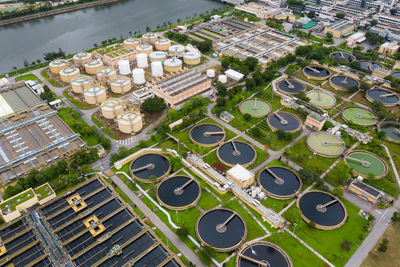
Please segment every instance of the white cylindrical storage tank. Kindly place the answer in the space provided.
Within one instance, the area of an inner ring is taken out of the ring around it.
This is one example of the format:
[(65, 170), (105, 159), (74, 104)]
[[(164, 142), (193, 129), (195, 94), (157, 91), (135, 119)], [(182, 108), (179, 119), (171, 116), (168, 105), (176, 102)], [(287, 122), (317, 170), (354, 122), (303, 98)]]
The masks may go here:
[(122, 60), (118, 62), (118, 66), (119, 72), (121, 75), (127, 75), (131, 73), (129, 61), (127, 60)]
[(185, 64), (190, 65), (195, 65), (200, 64), (201, 59), (201, 55), (200, 53), (192, 52), (187, 52), (183, 54), (183, 59)]
[(167, 51), (168, 49), (171, 45), (171, 41), (169, 39), (165, 38), (161, 38), (156, 41), (155, 42), (155, 49), (158, 50), (163, 51)]
[(61, 70), (65, 69), (68, 65), (68, 61), (63, 59), (55, 59), (49, 63), (49, 66), (51, 73), (55, 74), (59, 74)]
[(163, 75), (163, 67), (161, 62), (160, 61), (156, 61), (151, 63), (152, 76), (155, 77), (159, 77)]
[(133, 79), (134, 83), (140, 85), (140, 84), (144, 84), (145, 82), (144, 70), (139, 68), (135, 68), (132, 72)]
[(137, 67), (141, 68), (145, 68), (148, 67), (148, 63), (147, 54), (143, 53), (139, 53), (141, 54), (137, 54), (136, 58), (137, 62)]
[(148, 33), (143, 34), (142, 38), (142, 42), (145, 43), (149, 43), (154, 44), (157, 39), (158, 39), (158, 35), (152, 32), (148, 32)]
[(142, 115), (141, 114), (126, 112), (118, 117), (118, 127), (121, 132), (128, 134), (132, 134), (138, 132), (142, 129), (143, 125)]
[(128, 38), (124, 40), (124, 46), (131, 49), (136, 49), (136, 47), (140, 44), (140, 40), (135, 38)]
[(118, 76), (117, 78), (113, 79), (110, 83), (110, 85), (112, 92), (120, 94), (123, 94), (131, 90), (132, 86), (131, 83), (131, 79), (125, 76)]
[(104, 67), (97, 72), (96, 71), (96, 76), (99, 81), (109, 81), (115, 79), (117, 76), (117, 71), (113, 68), (109, 67), (105, 66), (107, 67)]
[(185, 51), (185, 46), (179, 44), (177, 45), (173, 45), (168, 48), (168, 49), (170, 56), (182, 56)]
[(224, 84), (227, 82), (227, 76), (225, 75), (219, 75), (218, 80), (218, 81)]
[(165, 71), (172, 72), (176, 72), (182, 70), (182, 61), (179, 59), (175, 58), (171, 58), (164, 61), (164, 67)]
[(113, 98), (109, 98), (101, 104), (101, 113), (104, 118), (109, 119), (114, 119), (118, 117), (120, 115), (124, 113), (124, 106), (120, 100)]
[(89, 61), (84, 64), (85, 70), (87, 73), (92, 75), (96, 73), (98, 71), (104, 66), (102, 61), (99, 59), (95, 58)]
[(60, 71), (60, 79), (64, 82), (68, 83), (72, 81), (73, 79), (77, 78), (80, 74), (80, 72), (78, 68), (74, 67), (68, 67)]
[(167, 53), (162, 51), (154, 51), (156, 52), (152, 52), (149, 56), (151, 62), (159, 61), (161, 62), (165, 60), (167, 56)]
[(91, 77), (84, 75), (80, 75), (71, 81), (71, 88), (74, 93), (77, 93), (82, 94), (84, 90), (93, 86), (93, 80)]
[(100, 104), (106, 100), (107, 98), (106, 88), (102, 86), (99, 86), (95, 85), (83, 91), (85, 102), (87, 102), (89, 104), (95, 105)]
[(87, 62), (92, 59), (92, 54), (87, 52), (80, 52), (76, 54), (73, 57), (73, 62), (76, 64), (82, 64)]
[(152, 52), (153, 52), (153, 48), (151, 44), (147, 43), (142, 43), (144, 44), (141, 44), (136, 47), (136, 51), (139, 53), (144, 53), (148, 55)]
[(211, 69), (208, 69), (206, 73), (207, 73), (207, 77), (212, 78), (216, 77), (215, 76), (215, 70)]

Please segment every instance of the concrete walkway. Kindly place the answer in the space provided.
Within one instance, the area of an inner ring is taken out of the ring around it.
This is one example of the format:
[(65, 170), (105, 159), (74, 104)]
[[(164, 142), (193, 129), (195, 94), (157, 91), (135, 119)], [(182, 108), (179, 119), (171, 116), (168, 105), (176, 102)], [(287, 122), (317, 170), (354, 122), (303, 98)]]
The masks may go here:
[(190, 248), (183, 242), (181, 240), (155, 213), (148, 208), (146, 204), (134, 193), (130, 189), (117, 175), (112, 175), (110, 178), (128, 197), (144, 214), (169, 240), (188, 260), (197, 266), (206, 266)]

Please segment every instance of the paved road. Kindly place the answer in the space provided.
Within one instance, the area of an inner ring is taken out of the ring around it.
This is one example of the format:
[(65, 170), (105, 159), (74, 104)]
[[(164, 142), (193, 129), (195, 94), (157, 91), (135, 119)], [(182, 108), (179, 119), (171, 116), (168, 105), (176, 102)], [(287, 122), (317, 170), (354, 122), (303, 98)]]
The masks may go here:
[(156, 214), (152, 212), (142, 200), (138, 197), (130, 189), (117, 175), (112, 175), (110, 178), (129, 198), (145, 215), (169, 240), (187, 259), (197, 266), (206, 266), (188, 246), (183, 242), (181, 240)]

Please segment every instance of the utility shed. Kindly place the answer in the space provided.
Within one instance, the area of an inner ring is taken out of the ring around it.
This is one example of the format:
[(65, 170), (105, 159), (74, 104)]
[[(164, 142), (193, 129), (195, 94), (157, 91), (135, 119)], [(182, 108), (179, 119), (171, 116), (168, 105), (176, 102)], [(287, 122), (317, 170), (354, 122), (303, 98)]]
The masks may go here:
[(226, 176), (230, 179), (232, 180), (243, 188), (246, 188), (253, 184), (254, 180), (254, 174), (242, 166), (238, 164), (237, 164), (229, 170), (227, 171)]
[(230, 69), (226, 71), (225, 72), (226, 76), (227, 76), (232, 79), (236, 81), (241, 81), (239, 80), (243, 79), (244, 75), (243, 74), (231, 69)]

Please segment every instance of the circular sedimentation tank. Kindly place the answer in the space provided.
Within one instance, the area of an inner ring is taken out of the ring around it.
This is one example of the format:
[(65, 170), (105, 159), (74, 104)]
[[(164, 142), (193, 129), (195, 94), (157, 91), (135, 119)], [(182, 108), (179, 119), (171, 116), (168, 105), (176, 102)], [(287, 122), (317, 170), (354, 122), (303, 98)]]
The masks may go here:
[(142, 42), (139, 39), (135, 38), (128, 38), (124, 40), (124, 46), (131, 49), (136, 49), (136, 47)]
[(400, 71), (396, 71), (392, 73), (391, 76), (397, 79), (398, 78), (400, 78)]
[(167, 57), (167, 53), (162, 51), (155, 51), (151, 53), (150, 53), (149, 57), (151, 62), (155, 62), (157, 61), (161, 62), (165, 60)]
[(125, 76), (117, 76), (116, 78), (110, 81), (110, 85), (112, 92), (119, 94), (123, 94), (131, 90), (132, 86), (131, 83), (131, 79)]
[(244, 166), (248, 166), (254, 163), (257, 155), (255, 149), (250, 145), (246, 143), (239, 141), (229, 141), (219, 146), (217, 152), (217, 156), (220, 161), (224, 164), (228, 166), (233, 166), (237, 164)]
[(161, 154), (151, 153), (146, 153), (135, 158), (132, 162), (130, 166), (130, 172), (132, 177), (142, 182), (149, 183), (160, 180), (168, 175), (171, 169), (171, 166), (167, 157)]
[(85, 70), (87, 73), (93, 75), (101, 69), (104, 67), (103, 62), (99, 59), (95, 58), (89, 61), (84, 64)]
[(306, 96), (311, 99), (309, 103), (320, 108), (327, 109), (331, 108), (332, 107), (336, 104), (336, 100), (334, 96), (330, 94), (317, 89), (306, 93)]
[(356, 107), (348, 107), (344, 109), (343, 108), (342, 115), (343, 119), (348, 122), (359, 125), (364, 126), (370, 126), (376, 124), (377, 120), (377, 118), (374, 113), (364, 108)]
[(225, 130), (221, 127), (215, 124), (207, 123), (203, 123), (205, 124), (200, 124), (195, 126), (190, 130), (189, 135), (190, 140), (194, 143), (201, 146), (205, 146), (209, 147), (218, 145), (220, 143), (225, 139), (226, 135)]
[(281, 199), (288, 199), (293, 197), (299, 193), (302, 187), (302, 183), (300, 179), (296, 173), (287, 168), (278, 166), (272, 166), (264, 169), (258, 176), (258, 184), (262, 187), (266, 194), (274, 198)]
[(169, 209), (176, 210), (181, 210), (189, 208), (193, 206), (197, 203), (200, 198), (201, 194), (201, 188), (199, 182), (195, 179), (187, 176), (177, 175), (164, 180), (158, 185), (157, 192), (157, 198), (160, 203), (164, 206)]
[(336, 157), (341, 155), (344, 151), (346, 147), (345, 143), (343, 141), (340, 137), (330, 134), (326, 132), (316, 132), (311, 134), (307, 138), (307, 145), (310, 150), (314, 153), (326, 157)]
[(235, 249), (242, 244), (247, 235), (247, 229), (244, 220), (234, 211), (222, 208), (217, 208), (206, 212), (198, 219), (196, 226), (196, 234), (201, 242), (213, 248), (219, 252), (227, 252)]
[(81, 64), (85, 63), (90, 60), (91, 60), (92, 56), (92, 54), (87, 52), (80, 52), (78, 53), (73, 56), (73, 60), (75, 64)]
[(238, 252), (236, 260), (236, 266), (241, 267), (256, 267), (260, 266), (273, 267), (292, 267), (293, 265), (291, 261), (289, 256), (279, 247), (269, 242), (263, 241), (258, 241), (250, 243), (244, 247)]
[(371, 61), (359, 61), (360, 65), (360, 68), (363, 70), (367, 71), (371, 71), (371, 72), (378, 68), (379, 68), (383, 67), (379, 64), (375, 62)]
[(102, 86), (99, 86), (95, 85), (83, 91), (85, 102), (89, 103), (87, 104), (95, 105), (100, 104), (106, 100), (107, 98), (106, 88)]
[(89, 88), (93, 86), (93, 80), (91, 77), (84, 75), (80, 75), (71, 81), (71, 87), (73, 92), (76, 93), (82, 94), (84, 90)]
[(372, 153), (367, 151), (353, 151), (345, 155), (344, 160), (348, 166), (352, 168), (352, 170), (356, 175), (360, 175), (367, 178), (370, 174), (374, 175), (376, 179), (382, 178), (387, 175), (388, 169), (387, 165), (383, 159)]
[(316, 80), (324, 80), (328, 78), (331, 74), (330, 70), (321, 66), (314, 65), (310, 65), (303, 68), (303, 74), (306, 78)]
[(113, 68), (109, 67), (105, 66), (107, 67), (104, 67), (98, 71), (96, 72), (96, 76), (99, 81), (105, 81), (105, 80), (109, 81), (114, 79), (117, 78), (117, 71)]
[(153, 52), (153, 46), (151, 44), (147, 43), (142, 43), (144, 44), (141, 44), (136, 47), (136, 51), (139, 53), (144, 53), (148, 55)]
[(296, 132), (301, 130), (302, 125), (300, 119), (295, 115), (290, 113), (284, 112), (274, 112), (267, 117), (266, 121), (270, 128), (274, 131), (278, 130), (282, 130), (288, 132)]
[(315, 190), (316, 191), (310, 191), (303, 194), (298, 198), (297, 202), (297, 206), (300, 210), (302, 218), (308, 223), (312, 222), (315, 223), (316, 228), (324, 230), (331, 230), (336, 229), (340, 227), (346, 222), (347, 216), (347, 212), (345, 207), (339, 199), (329, 193)]
[(341, 62), (342, 63), (349, 63), (353, 62), (356, 58), (351, 54), (343, 52), (334, 52), (330, 55), (335, 59)]
[(239, 105), (239, 108), (242, 114), (246, 114), (245, 113), (249, 114), (253, 117), (263, 117), (267, 115), (272, 109), (270, 104), (266, 101), (262, 99), (256, 98), (252, 98), (250, 99), (246, 99), (242, 101)]
[(123, 103), (119, 100), (114, 98), (109, 98), (101, 104), (101, 113), (104, 118), (109, 119), (114, 119), (120, 115), (124, 113), (124, 107)]
[(378, 126), (379, 130), (383, 132), (386, 136), (387, 139), (392, 142), (399, 143), (400, 143), (400, 123), (398, 122), (391, 121), (387, 121), (385, 122), (384, 122)]
[(68, 83), (70, 83), (73, 79), (77, 78), (80, 74), (80, 72), (78, 68), (72, 67), (67, 67), (60, 71), (60, 77), (61, 81)]
[(161, 38), (155, 41), (155, 46), (156, 50), (163, 51), (167, 51), (168, 49), (171, 45), (171, 41), (169, 39), (165, 38)]
[(182, 60), (181, 60), (177, 58), (170, 58), (166, 60), (163, 63), (165, 71), (170, 72), (176, 72), (182, 70)]
[(338, 76), (334, 76), (329, 79), (329, 83), (334, 89), (344, 91), (346, 90), (350, 87), (359, 87), (359, 82), (355, 79), (348, 76), (342, 75), (336, 75)]
[(280, 81), (277, 86), (279, 90), (285, 92), (285, 93), (294, 94), (304, 91), (305, 91), (305, 85), (300, 82), (293, 80), (289, 79), (285, 79), (281, 81)]
[(139, 132), (143, 127), (143, 119), (141, 114), (140, 113), (136, 113), (126, 112), (118, 117), (117, 120), (118, 128), (122, 133), (129, 134), (133, 134)]
[(68, 61), (63, 59), (55, 59), (49, 63), (49, 68), (51, 73), (54, 74), (59, 74), (61, 70), (65, 69), (68, 65)]
[(371, 102), (375, 101), (379, 101), (380, 102), (385, 106), (391, 107), (397, 105), (399, 102), (399, 96), (394, 92), (387, 89), (379, 88), (374, 88), (369, 90), (366, 94), (366, 98)]

